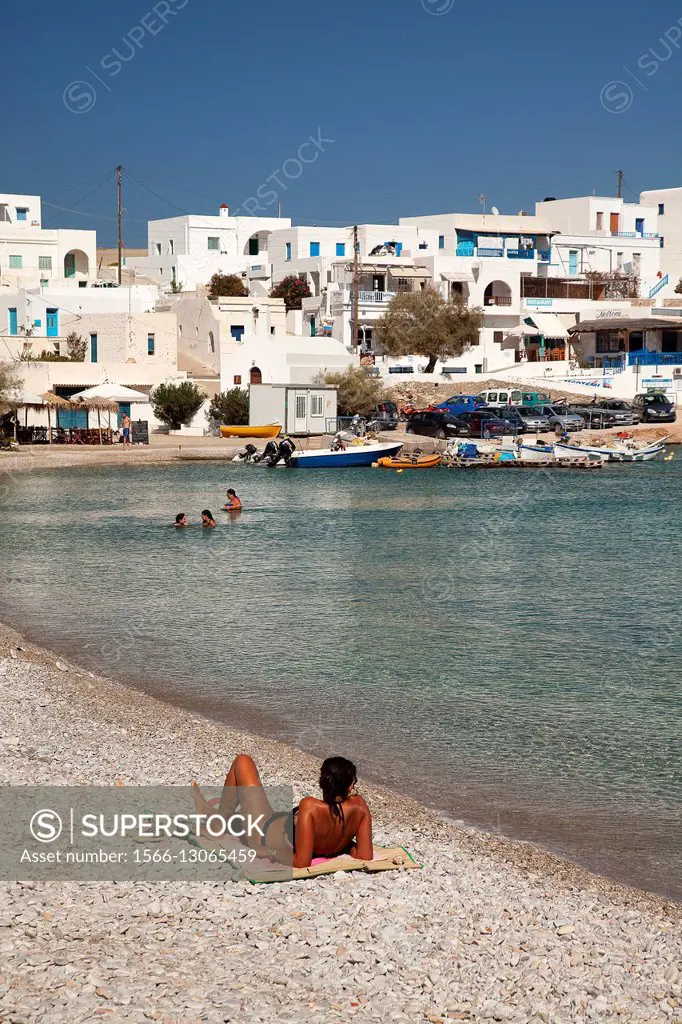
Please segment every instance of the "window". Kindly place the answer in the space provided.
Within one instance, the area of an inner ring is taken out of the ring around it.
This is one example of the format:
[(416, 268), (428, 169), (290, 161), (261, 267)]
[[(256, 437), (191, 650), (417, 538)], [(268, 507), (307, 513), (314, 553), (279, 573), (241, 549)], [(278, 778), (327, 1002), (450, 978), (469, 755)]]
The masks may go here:
[(183, 328), (181, 324), (178, 324), (178, 334), (180, 338), (182, 337), (183, 333)]
[(208, 250), (219, 251), (220, 244), (220, 240), (218, 236), (208, 236), (207, 241), (207, 246)]
[(52, 270), (52, 256), (39, 256), (39, 270)]
[(439, 249), (444, 249), (445, 247), (445, 236), (443, 235), (439, 235), (438, 241), (438, 245)]
[(623, 265), (623, 252), (617, 252), (616, 256), (617, 268), (618, 270), (622, 269)]
[(90, 334), (90, 359), (91, 363), (97, 363), (98, 359), (98, 342), (97, 335), (97, 333)]
[(168, 250), (169, 254), (173, 255), (174, 253), (174, 241), (171, 237), (169, 240), (168, 246)]
[(238, 386), (242, 384), (242, 376), (240, 375), (234, 375), (233, 378), (233, 384)]
[(238, 342), (240, 342), (245, 330), (244, 325), (234, 325), (230, 327), (230, 332), (233, 338)]
[(147, 351), (150, 356), (155, 354), (155, 335), (149, 332), (147, 342)]
[(317, 395), (313, 394), (311, 397), (311, 417), (322, 417), (324, 414), (324, 395)]
[(504, 331), (493, 331), (493, 342), (497, 344), (502, 344), (504, 336)]
[(603, 212), (596, 212), (596, 230), (599, 231), (603, 230)]
[(312, 241), (310, 243), (310, 257), (320, 257), (320, 243)]
[(40, 285), (41, 287), (45, 287), (49, 285), (49, 280), (45, 278), (41, 278), (40, 281)]
[(248, 255), (259, 255), (260, 250), (258, 237), (254, 237), (249, 239), (248, 246)]
[(83, 288), (87, 287), (87, 281), (80, 280), (79, 282), (78, 280), (78, 286), (79, 288)]
[(16, 217), (17, 221), (27, 221), (28, 208), (20, 207), (16, 207)]
[(285, 251), (286, 249), (285, 257), (286, 261), (291, 261), (292, 257), (292, 246), (291, 242), (285, 242)]
[(161, 243), (160, 242), (156, 242), (155, 244), (154, 242), (155, 250), (155, 254), (157, 255), (161, 255), (162, 247)]
[(295, 415), (296, 419), (306, 419), (306, 396), (302, 395), (297, 395), (296, 400)]
[(208, 338), (209, 346), (209, 350), (211, 353), (215, 353), (215, 341), (213, 332), (209, 330)]
[(270, 329), (270, 333), (271, 335), (275, 335), (276, 330), (274, 326), (271, 326)]
[(336, 243), (336, 257), (345, 257), (345, 243)]
[(23, 257), (20, 255), (9, 255), (9, 269), (22, 269), (23, 265)]
[(659, 240), (660, 249), (665, 247), (665, 239), (662, 235)]
[(659, 203), (658, 206), (658, 215), (662, 217), (665, 213), (665, 204), (663, 203)]

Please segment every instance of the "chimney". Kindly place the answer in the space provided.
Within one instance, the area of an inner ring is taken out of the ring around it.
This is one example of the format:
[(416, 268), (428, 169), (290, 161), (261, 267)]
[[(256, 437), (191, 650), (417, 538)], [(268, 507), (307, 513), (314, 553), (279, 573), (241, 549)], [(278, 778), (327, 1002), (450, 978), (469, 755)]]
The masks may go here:
[(229, 206), (225, 203), (221, 203), (219, 210), (219, 216), (224, 217), (229, 217)]

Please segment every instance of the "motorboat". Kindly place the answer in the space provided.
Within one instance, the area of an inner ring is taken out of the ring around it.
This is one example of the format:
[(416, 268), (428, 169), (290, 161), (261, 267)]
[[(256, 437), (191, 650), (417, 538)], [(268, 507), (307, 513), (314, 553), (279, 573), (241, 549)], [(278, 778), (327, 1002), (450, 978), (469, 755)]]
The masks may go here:
[(667, 436), (654, 442), (646, 443), (638, 443), (631, 439), (615, 441), (602, 445), (595, 445), (561, 442), (554, 443), (554, 450), (557, 458), (575, 458), (598, 457), (607, 462), (632, 462), (651, 461), (663, 453)]
[(402, 447), (402, 443), (391, 443), (371, 442), (364, 444), (350, 444), (340, 447), (302, 451), (296, 450), (289, 459), (288, 465), (294, 468), (320, 468), (370, 466), (380, 458), (396, 456)]

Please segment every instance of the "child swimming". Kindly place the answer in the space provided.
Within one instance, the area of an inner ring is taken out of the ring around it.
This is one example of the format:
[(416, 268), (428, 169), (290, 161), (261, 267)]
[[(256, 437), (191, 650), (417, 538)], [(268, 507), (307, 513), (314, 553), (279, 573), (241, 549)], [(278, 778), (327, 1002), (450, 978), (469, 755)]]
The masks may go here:
[(186, 513), (178, 513), (175, 518), (174, 527), (179, 528), (185, 527), (189, 525), (188, 517), (187, 517)]
[(217, 523), (213, 517), (212, 512), (208, 509), (204, 509), (201, 513), (202, 527), (210, 528), (216, 527)]

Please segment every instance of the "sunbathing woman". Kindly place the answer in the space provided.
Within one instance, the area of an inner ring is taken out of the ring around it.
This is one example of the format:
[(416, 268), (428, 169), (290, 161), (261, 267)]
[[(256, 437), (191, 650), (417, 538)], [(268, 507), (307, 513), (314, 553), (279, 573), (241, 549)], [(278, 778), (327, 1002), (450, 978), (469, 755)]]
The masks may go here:
[(314, 857), (333, 857), (345, 853), (362, 860), (372, 859), (373, 851), (371, 814), (363, 798), (355, 792), (356, 768), (352, 762), (342, 757), (327, 758), (322, 764), (319, 782), (324, 799), (305, 797), (293, 811), (274, 812), (270, 805), (255, 763), (249, 755), (240, 754), (234, 760), (227, 775), (217, 812), (204, 798), (196, 782), (192, 782), (192, 794), (198, 813), (209, 815), (217, 813), (227, 820), (241, 804), (241, 813), (264, 817), (261, 828), (265, 834), (262, 839), (258, 834), (247, 838), (248, 845), (263, 855), (271, 854), (282, 863), (292, 863), (295, 868), (309, 867)]

